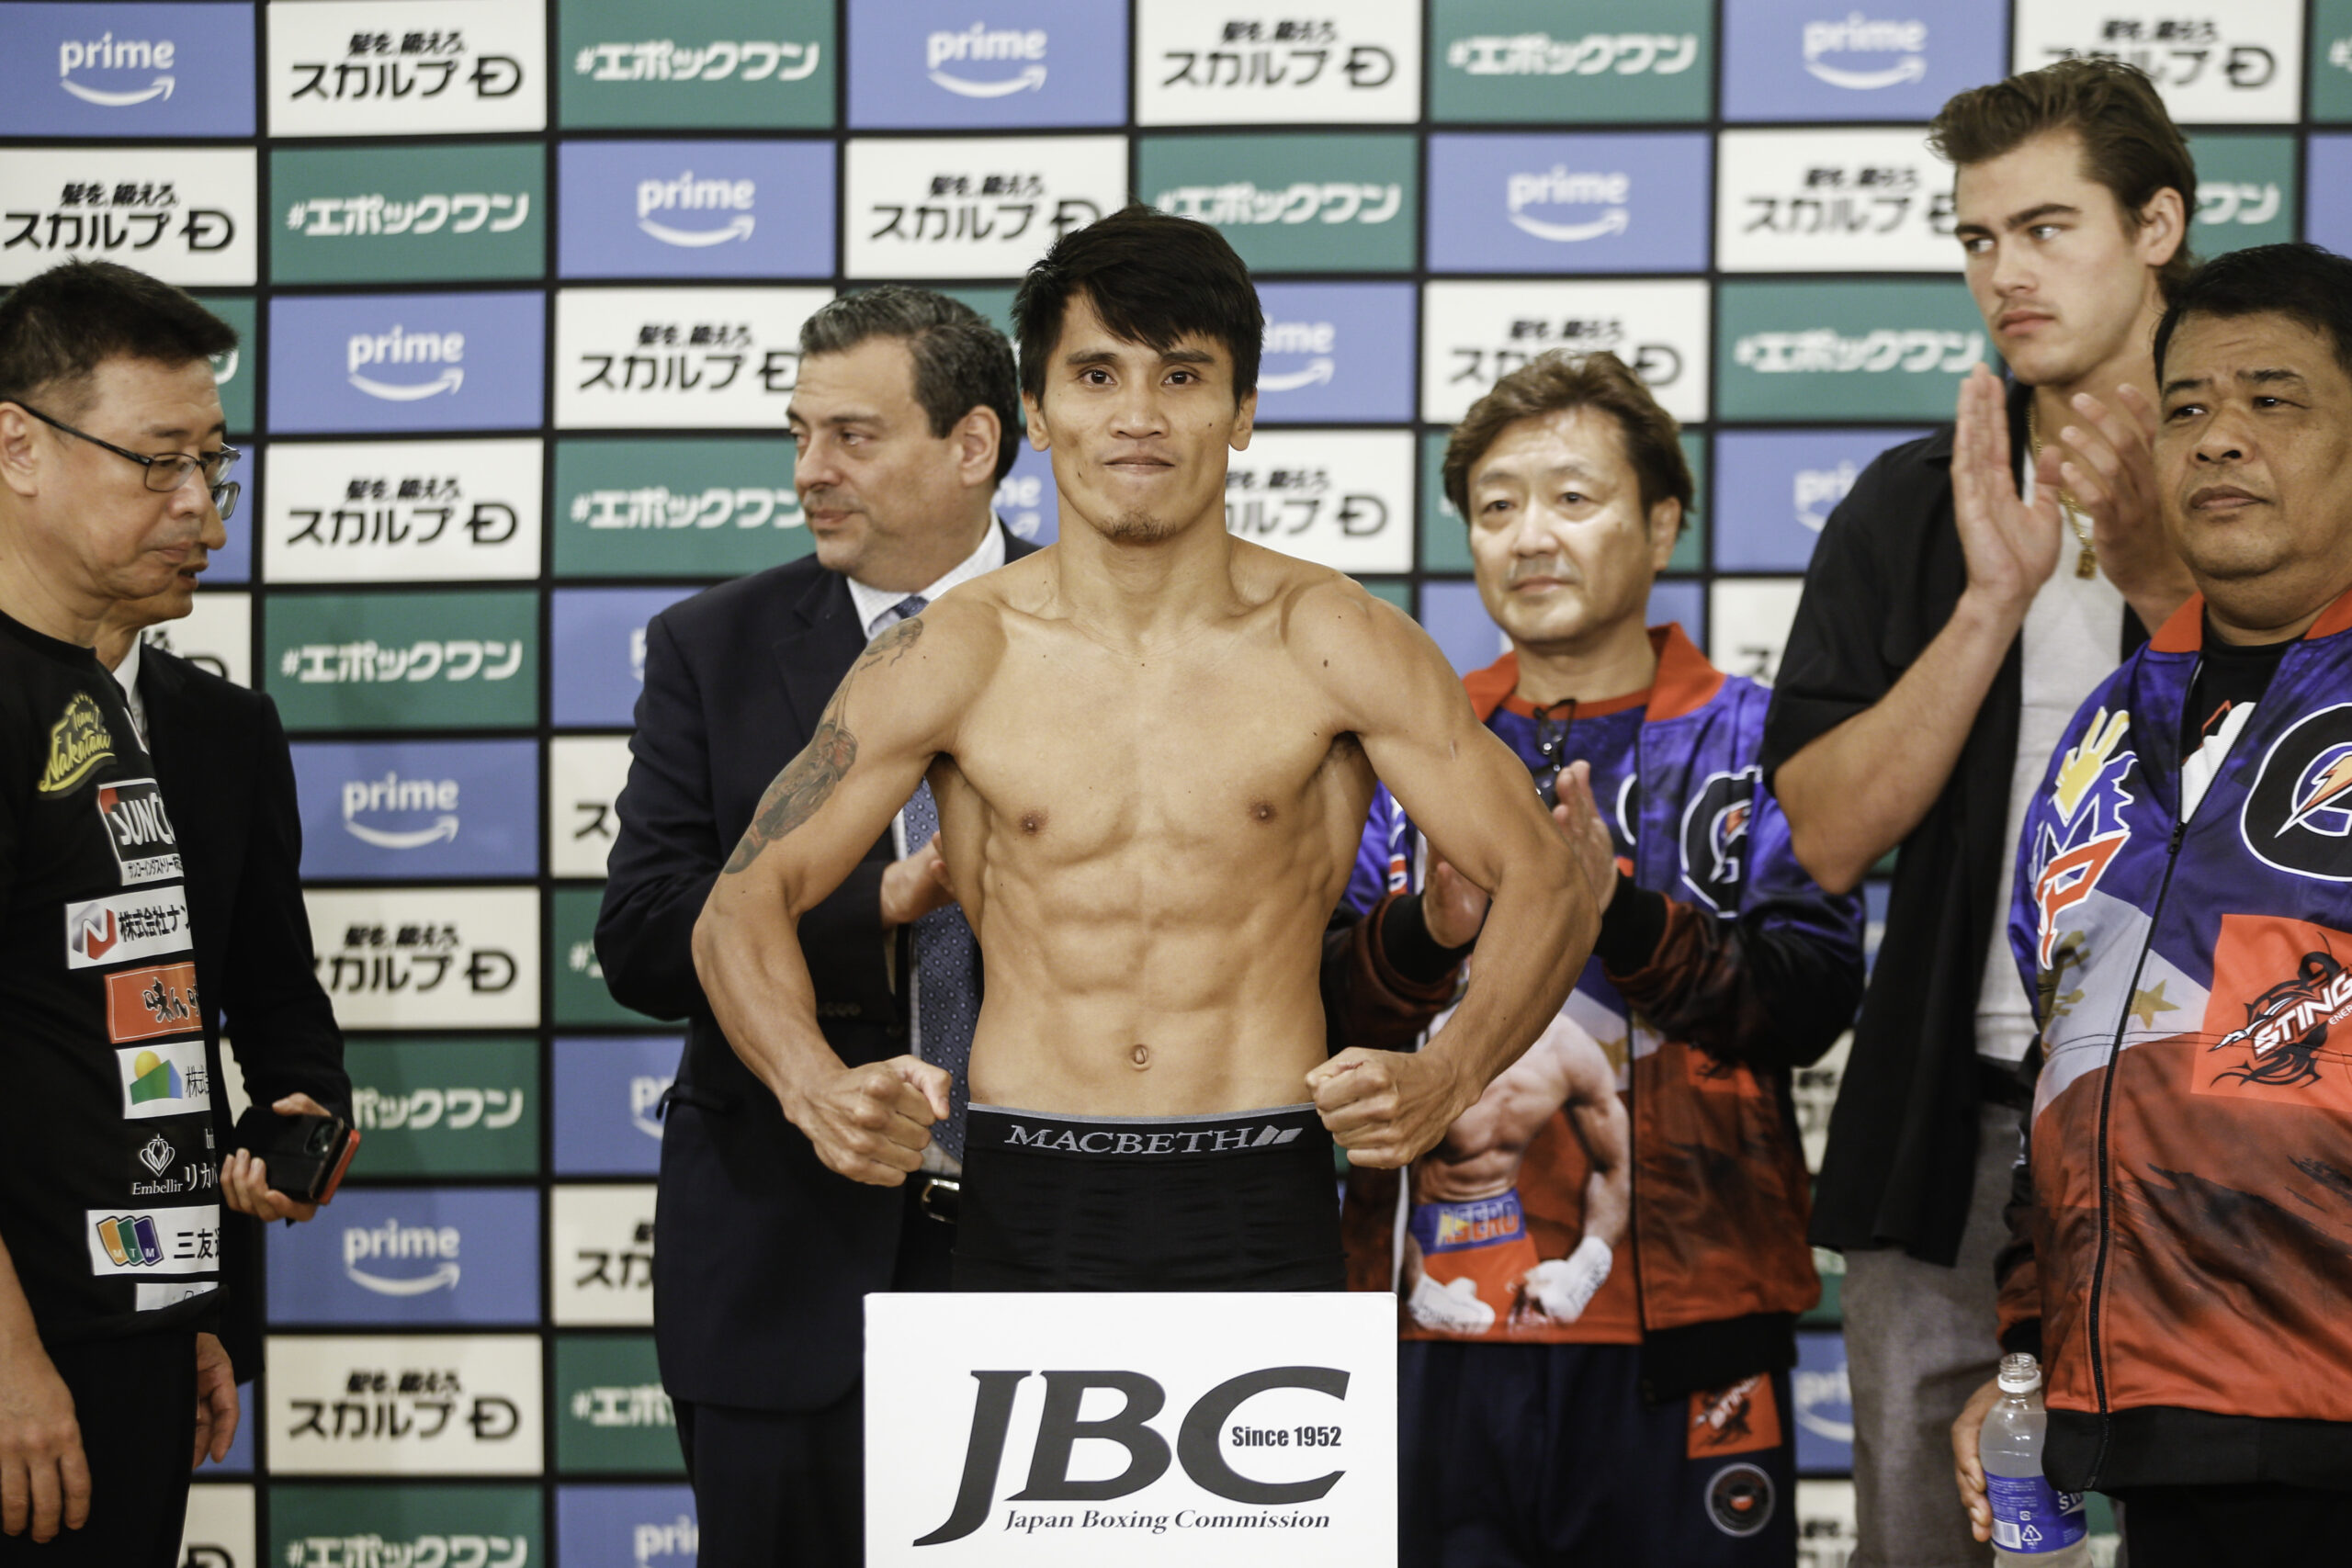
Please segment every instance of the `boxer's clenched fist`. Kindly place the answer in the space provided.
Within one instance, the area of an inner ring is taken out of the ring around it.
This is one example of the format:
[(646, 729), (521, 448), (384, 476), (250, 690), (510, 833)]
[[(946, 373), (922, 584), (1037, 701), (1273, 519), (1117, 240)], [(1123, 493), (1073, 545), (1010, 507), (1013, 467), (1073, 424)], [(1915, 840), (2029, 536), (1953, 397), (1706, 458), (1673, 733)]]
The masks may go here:
[(1431, 1147), (1477, 1097), (1476, 1088), (1467, 1089), (1448, 1060), (1431, 1054), (1406, 1054), (1351, 1047), (1305, 1075), (1321, 1121), (1353, 1164), (1374, 1168), (1402, 1168)]
[(808, 1136), (826, 1167), (852, 1179), (874, 1185), (896, 1186), (921, 1165), (932, 1125), (949, 1114), (950, 1074), (938, 1066), (906, 1055), (882, 1062), (842, 1069), (803, 1090), (779, 1099), (786, 1119)]

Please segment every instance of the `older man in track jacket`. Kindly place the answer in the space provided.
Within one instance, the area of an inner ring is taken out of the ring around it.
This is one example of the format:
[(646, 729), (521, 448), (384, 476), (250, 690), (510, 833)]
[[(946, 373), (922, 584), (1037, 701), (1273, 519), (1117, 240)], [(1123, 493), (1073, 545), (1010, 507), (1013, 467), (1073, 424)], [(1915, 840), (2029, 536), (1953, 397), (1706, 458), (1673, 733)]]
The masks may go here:
[[(2155, 462), (2166, 527), (2201, 592), (2083, 704), (2024, 822), (2010, 931), (2020, 975), (2037, 1007), (2040, 1065), (2002, 1291), (2003, 1347), (2042, 1353), (2051, 1410), (2044, 1472), (2056, 1488), (2120, 1495), (2133, 1568), (2332, 1560), (2352, 1526), (2352, 262), (2303, 244), (2242, 251), (2210, 264), (2175, 297), (2154, 342), (2162, 398)], [(1964, 1499), (1988, 1529), (1973, 1442), (1990, 1397), (1982, 1392), (1954, 1430)]]

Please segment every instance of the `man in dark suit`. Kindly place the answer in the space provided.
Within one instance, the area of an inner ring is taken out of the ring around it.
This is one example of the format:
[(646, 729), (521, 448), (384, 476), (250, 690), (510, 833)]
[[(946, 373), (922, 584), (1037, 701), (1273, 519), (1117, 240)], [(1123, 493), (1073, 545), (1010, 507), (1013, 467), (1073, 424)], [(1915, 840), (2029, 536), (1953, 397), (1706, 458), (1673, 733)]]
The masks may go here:
[[(249, 1099), (287, 1113), (350, 1115), (350, 1083), (343, 1067), (343, 1038), (315, 972), (312, 940), (300, 880), (300, 832), (290, 755), (274, 702), (169, 652), (163, 635), (143, 641), (146, 629), (187, 615), (209, 553), (200, 545), (164, 592), (115, 604), (94, 650), (122, 686), (172, 809), (191, 907), (208, 1062), (215, 1083), (221, 1083), (223, 1014)], [(268, 1189), (266, 1163), (236, 1147), (227, 1094), (213, 1096), (212, 1112), (229, 1210), (222, 1217), (223, 1305), (218, 1332), (238, 1382), (250, 1382), (260, 1369), (263, 1343), (263, 1255), (266, 1220), (312, 1218), (317, 1208)]]
[[(868, 1292), (946, 1288), (959, 1143), (938, 1138), (926, 1168), (896, 1190), (854, 1182), (826, 1168), (718, 1028), (695, 976), (690, 935), (714, 881), (771, 780), (808, 742), (828, 699), (872, 637), (960, 582), (1033, 551), (993, 517), (989, 503), (1022, 430), (1014, 361), (1004, 337), (965, 305), (927, 290), (887, 286), (833, 300), (803, 327), (801, 369), (789, 416), (814, 555), (719, 586), (664, 612), (647, 626), (644, 683), (595, 945), (609, 987), (625, 1006), (688, 1023), (687, 1043), (669, 1101), (659, 1187), (654, 1290), (657, 1349), (697, 1500), (703, 1568), (862, 1562), (862, 1297)], [(827, 1041), (865, 1085), (887, 1060), (916, 1053), (960, 1077), (978, 1006), (977, 946), (947, 894), (927, 791), (921, 794), (841, 888), (801, 923)]]

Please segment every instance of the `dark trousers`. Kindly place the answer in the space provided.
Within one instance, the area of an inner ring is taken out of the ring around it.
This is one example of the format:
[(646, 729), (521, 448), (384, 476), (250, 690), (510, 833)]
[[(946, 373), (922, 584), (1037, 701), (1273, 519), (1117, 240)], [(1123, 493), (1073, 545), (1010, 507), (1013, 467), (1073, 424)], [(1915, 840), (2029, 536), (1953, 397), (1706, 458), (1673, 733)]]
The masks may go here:
[[(864, 1562), (864, 1439), (862, 1382), (830, 1406), (815, 1411), (779, 1411), (674, 1400), (677, 1432), (695, 1501), (699, 1536), (698, 1568), (860, 1568)], [(912, 1183), (891, 1285), (896, 1292), (947, 1290), (955, 1227), (925, 1215), (914, 1202)]]
[(1400, 1563), (1409, 1568), (1781, 1568), (1795, 1562), (1794, 1448), (1788, 1372), (1774, 1372), (1699, 1403), (1686, 1397), (1652, 1404), (1642, 1393), (1640, 1346), (1408, 1342), (1400, 1345), (1399, 1405)]
[(2131, 1568), (2284, 1568), (2288, 1565), (2344, 1561), (2352, 1537), (2352, 1492), (2311, 1489), (2271, 1483), (2242, 1483), (2222, 1485), (2136, 1488), (2119, 1493)]
[(50, 1543), (35, 1544), (28, 1534), (0, 1537), (0, 1568), (172, 1568), (177, 1561), (191, 1472), (195, 1416), (195, 1345), (193, 1330), (176, 1330), (50, 1348), (49, 1355), (72, 1395), (92, 1485), (88, 1519), (80, 1530), (62, 1529)]

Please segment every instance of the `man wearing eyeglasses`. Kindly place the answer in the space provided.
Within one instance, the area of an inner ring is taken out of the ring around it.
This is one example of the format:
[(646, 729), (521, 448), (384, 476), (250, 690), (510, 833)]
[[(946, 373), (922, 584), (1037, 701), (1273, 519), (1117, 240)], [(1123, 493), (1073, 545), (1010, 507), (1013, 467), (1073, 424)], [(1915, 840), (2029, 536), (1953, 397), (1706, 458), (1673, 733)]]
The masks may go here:
[(0, 303), (0, 1038), (9, 1092), (0, 1096), (0, 1562), (165, 1568), (175, 1561), (192, 1455), (224, 1457), (236, 1418), (235, 1386), (214, 1326), (221, 1292), (221, 1205), (270, 1213), (245, 1162), (224, 1161), (214, 1114), (213, 1045), (204, 1023), (187, 863), (139, 718), (93, 649), (116, 606), (171, 590), (183, 571), (225, 539), (220, 519), (236, 502), (223, 414), (209, 358), (235, 345), (234, 333), (179, 290), (109, 263), (68, 263), (22, 285)]

